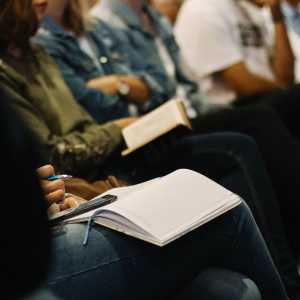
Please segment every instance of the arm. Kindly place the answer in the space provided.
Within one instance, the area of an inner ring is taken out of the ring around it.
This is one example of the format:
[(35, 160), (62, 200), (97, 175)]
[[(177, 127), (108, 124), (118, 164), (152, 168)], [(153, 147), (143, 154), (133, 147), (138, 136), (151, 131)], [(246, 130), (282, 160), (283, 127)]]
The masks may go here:
[[(221, 77), (224, 82), (235, 90), (240, 96), (270, 91), (284, 87), (286, 84), (280, 80), (272, 81), (252, 73), (243, 61), (244, 59), (243, 54), (232, 32), (231, 22), (228, 20), (229, 16), (224, 15), (221, 10), (217, 12), (216, 8), (212, 6), (207, 9), (206, 13), (201, 11), (196, 11), (188, 1), (183, 7), (176, 26), (177, 38), (181, 45), (186, 45), (183, 49), (184, 56), (190, 70), (196, 77), (201, 78), (214, 74)], [(190, 23), (197, 24), (201, 31), (186, 31)], [(280, 60), (273, 60), (278, 70)]]
[(272, 63), (273, 69), (277, 79), (282, 85), (289, 85), (294, 83), (294, 64), (295, 60), (290, 42), (288, 36), (286, 27), (282, 13), (280, 4), (280, 0), (263, 0), (262, 3), (270, 7), (271, 12), (275, 30), (275, 48), (274, 55)]
[(258, 0), (258, 3), (262, 5), (269, 6), (271, 11), (275, 29), (275, 47), (274, 56), (272, 62), (272, 66), (276, 79), (275, 81), (271, 81), (250, 72), (250, 71), (243, 62), (235, 64), (220, 72), (222, 79), (240, 95), (248, 95), (275, 90), (279, 88), (283, 88), (288, 85), (293, 83), (294, 79), (294, 58), (289, 41), (287, 32), (281, 10), (279, 0)]
[(41, 154), (44, 158), (44, 162), (51, 162), (59, 172), (69, 172), (73, 175), (83, 176), (90, 175), (93, 170), (97, 169), (110, 155), (114, 151), (119, 147), (122, 141), (121, 128), (117, 125), (113, 123), (108, 123), (104, 125), (97, 125), (88, 118), (83, 121), (79, 130), (74, 129), (68, 133), (61, 136), (55, 135), (51, 132), (47, 123), (40, 114), (39, 110), (32, 106), (30, 101), (21, 96), (21, 92), (15, 87), (7, 81), (6, 82), (1, 80), (1, 82), (4, 92), (12, 107), (20, 116), (24, 121), (30, 131), (36, 139), (39, 144), (39, 149)]
[(219, 72), (219, 75), (226, 84), (235, 90), (238, 95), (242, 96), (265, 92), (274, 90), (283, 87), (279, 82), (274, 82), (266, 79), (260, 76), (251, 73), (243, 62), (241, 62), (229, 67), (224, 70)]
[(134, 76), (126, 75), (111, 75), (93, 79), (87, 82), (87, 87), (95, 89), (110, 96), (118, 96), (119, 92), (119, 88), (120, 84), (124, 83), (128, 85), (129, 89), (128, 95), (124, 96), (128, 101), (136, 102), (140, 104), (145, 102), (149, 99), (150, 93), (148, 86), (144, 82), (138, 78)]
[[(99, 123), (103, 123), (111, 120), (120, 118), (128, 116), (128, 103), (122, 101), (117, 93), (111, 94), (100, 91), (95, 84), (91, 85), (86, 83), (72, 68), (69, 64), (65, 62), (63, 58), (58, 54), (50, 53), (59, 67), (60, 71), (61, 71), (65, 81), (72, 92), (73, 95), (80, 105), (85, 108), (94, 119)], [(105, 81), (106, 77), (103, 77)]]

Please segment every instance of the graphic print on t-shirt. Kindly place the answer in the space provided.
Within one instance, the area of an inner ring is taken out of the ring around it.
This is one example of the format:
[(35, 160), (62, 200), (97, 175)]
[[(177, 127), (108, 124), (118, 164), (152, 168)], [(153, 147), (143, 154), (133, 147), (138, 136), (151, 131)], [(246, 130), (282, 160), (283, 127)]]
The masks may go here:
[(260, 28), (257, 25), (253, 24), (244, 24), (240, 23), (239, 22), (238, 27), (240, 34), (240, 39), (243, 47), (252, 47), (259, 48), (264, 46), (264, 42), (263, 35)]

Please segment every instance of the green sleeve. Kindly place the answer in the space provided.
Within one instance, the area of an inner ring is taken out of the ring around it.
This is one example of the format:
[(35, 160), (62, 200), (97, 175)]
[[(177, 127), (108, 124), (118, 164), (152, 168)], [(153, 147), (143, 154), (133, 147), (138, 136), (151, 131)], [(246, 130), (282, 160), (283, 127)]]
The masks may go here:
[(122, 141), (121, 129), (113, 123), (108, 123), (104, 125), (99, 125), (93, 122), (85, 122), (79, 130), (73, 131), (63, 136), (54, 135), (50, 132), (49, 128), (37, 109), (26, 99), (24, 98), (10, 86), (7, 84), (1, 84), (2, 89), (7, 97), (7, 101), (10, 101), (12, 107), (20, 116), (26, 125), (38, 142), (40, 147), (39, 151), (45, 159), (54, 165), (58, 172), (68, 172), (76, 176), (86, 177), (92, 173), (109, 157), (112, 152), (118, 148)]

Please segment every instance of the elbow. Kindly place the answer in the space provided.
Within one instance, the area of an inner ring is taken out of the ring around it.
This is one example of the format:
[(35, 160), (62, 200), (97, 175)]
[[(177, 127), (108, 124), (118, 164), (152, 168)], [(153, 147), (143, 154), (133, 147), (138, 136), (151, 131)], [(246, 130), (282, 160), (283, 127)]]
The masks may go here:
[(233, 89), (238, 96), (250, 96), (256, 94), (258, 91), (258, 87), (254, 85), (253, 85), (249, 82), (246, 84), (241, 83), (237, 82), (236, 82), (229, 85), (231, 89)]
[(292, 74), (284, 74), (286, 75), (279, 77), (278, 75), (277, 79), (279, 83), (282, 87), (287, 87), (293, 85), (295, 82), (295, 78), (294, 73), (290, 73)]

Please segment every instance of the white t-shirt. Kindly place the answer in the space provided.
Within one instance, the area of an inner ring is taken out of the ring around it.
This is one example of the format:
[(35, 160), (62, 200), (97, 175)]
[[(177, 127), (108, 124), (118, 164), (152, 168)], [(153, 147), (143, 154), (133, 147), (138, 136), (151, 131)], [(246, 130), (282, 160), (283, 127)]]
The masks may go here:
[(265, 19), (260, 9), (247, 1), (229, 0), (186, 0), (179, 14), (175, 28), (175, 34), (178, 42), (182, 50), (183, 59), (186, 69), (189, 74), (200, 86), (202, 91), (210, 98), (212, 102), (222, 104), (229, 103), (237, 98), (235, 91), (225, 84), (217, 74), (218, 72), (238, 63), (245, 62), (249, 70), (254, 73), (270, 80), (274, 80), (274, 75), (270, 63), (272, 52), (273, 36), (269, 35), (268, 28), (265, 23)]
[[(169, 54), (163, 42), (160, 38), (156, 38), (155, 42), (161, 58), (163, 62), (169, 77), (175, 80), (176, 82), (176, 71), (175, 66), (170, 55)], [(185, 89), (181, 84), (177, 83), (175, 96), (173, 98), (179, 99), (182, 100), (185, 106), (187, 113), (188, 117), (192, 119), (196, 117), (197, 116), (197, 112), (195, 110), (192, 106), (190, 102), (187, 98), (187, 94)]]

